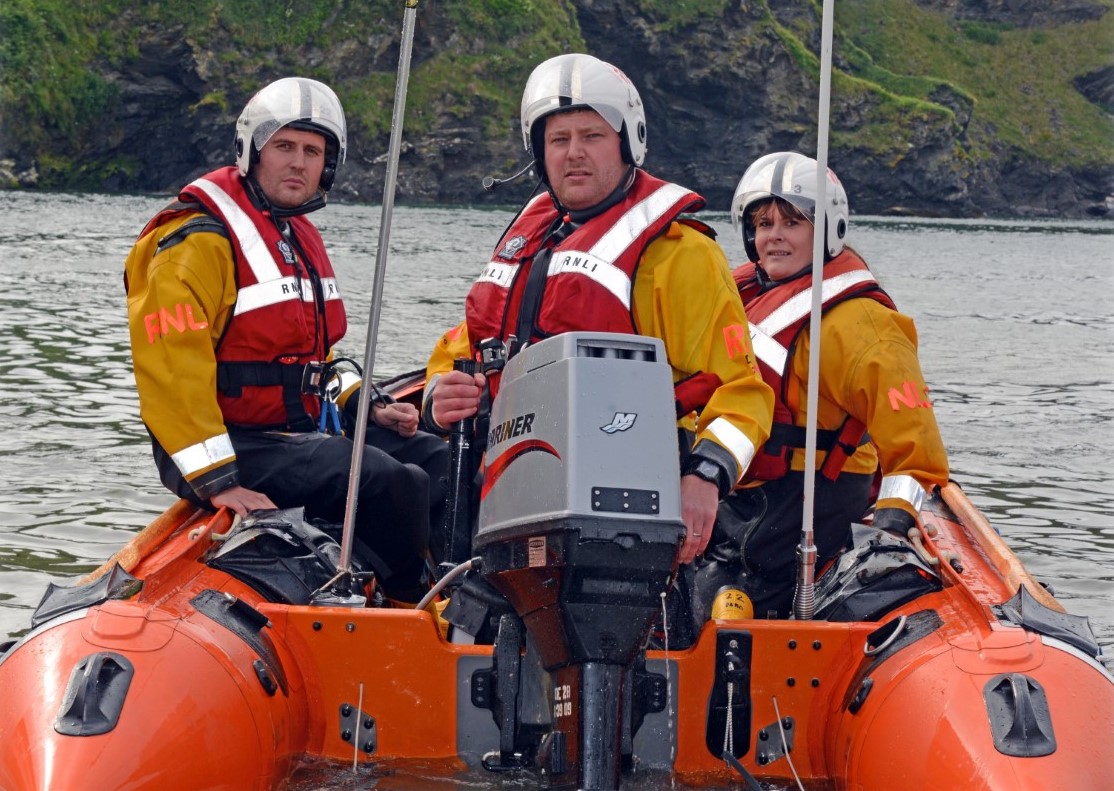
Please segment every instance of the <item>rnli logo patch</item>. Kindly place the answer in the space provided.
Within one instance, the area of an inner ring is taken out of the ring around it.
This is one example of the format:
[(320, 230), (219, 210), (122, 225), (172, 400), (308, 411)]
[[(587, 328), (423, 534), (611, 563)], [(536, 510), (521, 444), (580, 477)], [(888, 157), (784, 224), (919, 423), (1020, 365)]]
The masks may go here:
[(514, 260), (517, 255), (526, 246), (526, 236), (518, 235), (511, 238), (497, 254), (497, 256), (505, 260)]
[(296, 262), (296, 258), (290, 244), (284, 240), (279, 240), (277, 243), (278, 250), (282, 256), (284, 263), (292, 265)]

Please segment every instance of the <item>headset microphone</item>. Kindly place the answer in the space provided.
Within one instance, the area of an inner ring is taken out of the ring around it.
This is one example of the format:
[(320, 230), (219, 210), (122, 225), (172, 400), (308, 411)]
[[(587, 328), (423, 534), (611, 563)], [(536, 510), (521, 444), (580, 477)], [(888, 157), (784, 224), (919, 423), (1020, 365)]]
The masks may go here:
[(503, 184), (509, 183), (514, 181), (526, 174), (533, 166), (535, 162), (531, 161), (522, 169), (511, 177), (504, 179), (500, 179), (487, 176), (482, 179), (482, 185), (484, 190), (491, 193), (497, 187)]

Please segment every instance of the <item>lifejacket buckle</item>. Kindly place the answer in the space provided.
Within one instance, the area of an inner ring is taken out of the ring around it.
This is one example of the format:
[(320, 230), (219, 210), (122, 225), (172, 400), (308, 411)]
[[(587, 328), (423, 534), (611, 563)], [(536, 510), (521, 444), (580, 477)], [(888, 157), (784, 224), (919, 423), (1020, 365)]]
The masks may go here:
[(494, 371), (501, 371), (504, 367), (508, 358), (508, 351), (507, 344), (495, 336), (481, 341), (476, 346), (482, 372), (486, 375)]
[(303, 371), (301, 389), (304, 394), (325, 398), (328, 382), (326, 375), (330, 370), (331, 366), (325, 361), (311, 361), (305, 364)]

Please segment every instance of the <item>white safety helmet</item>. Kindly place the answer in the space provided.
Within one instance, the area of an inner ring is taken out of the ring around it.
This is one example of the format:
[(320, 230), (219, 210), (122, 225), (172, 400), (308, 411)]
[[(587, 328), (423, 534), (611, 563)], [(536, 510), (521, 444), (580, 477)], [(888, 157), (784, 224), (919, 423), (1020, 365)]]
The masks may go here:
[(321, 189), (327, 191), (331, 188), (338, 166), (344, 162), (346, 154), (346, 125), (342, 106), (332, 89), (319, 81), (298, 77), (281, 78), (259, 90), (249, 101), (236, 122), (236, 163), (242, 176), (248, 175), (253, 162), (257, 161), (258, 153), (278, 130), (286, 126), (324, 134), (326, 141), (326, 159), (320, 182)]
[(593, 109), (620, 135), (623, 160), (637, 166), (644, 162), (646, 151), (646, 127), (644, 109), (637, 89), (621, 70), (612, 65), (587, 54), (565, 54), (548, 59), (534, 69), (526, 84), (521, 103), (521, 130), (526, 151), (534, 157), (538, 173), (547, 180), (544, 170), (544, 124), (537, 123), (553, 113), (577, 109)]
[[(816, 160), (795, 152), (779, 152), (763, 156), (748, 167), (738, 184), (731, 206), (731, 216), (734, 226), (741, 231), (747, 255), (751, 261), (758, 263), (758, 255), (755, 243), (755, 230), (750, 210), (756, 202), (772, 198), (781, 198), (792, 204), (810, 218), (815, 228), (816, 210)], [(824, 211), (826, 260), (838, 255), (843, 249), (848, 227), (849, 207), (846, 193), (835, 173), (829, 167)]]

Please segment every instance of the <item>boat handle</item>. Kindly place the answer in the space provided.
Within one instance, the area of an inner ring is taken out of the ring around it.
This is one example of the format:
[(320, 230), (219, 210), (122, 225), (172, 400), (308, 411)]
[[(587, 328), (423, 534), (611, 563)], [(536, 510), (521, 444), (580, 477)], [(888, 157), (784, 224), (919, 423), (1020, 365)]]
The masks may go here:
[(924, 544), (919, 530), (914, 527), (908, 531), (908, 538), (914, 549), (922, 560), (927, 564), (931, 566), (937, 566), (939, 563), (939, 558), (929, 554)]
[[(227, 540), (241, 523), (242, 518), (239, 514), (235, 514), (228, 529), (223, 533), (219, 533), (214, 531), (210, 533), (210, 540), (213, 542), (221, 542)], [(204, 531), (209, 523), (205, 525), (195, 528), (189, 533), (188, 537), (191, 542), (196, 540)]]
[(901, 615), (890, 634), (882, 643), (877, 646), (871, 646), (868, 640), (864, 645), (864, 654), (867, 656), (873, 656), (880, 653), (895, 641), (898, 636), (902, 633), (905, 627), (907, 619), (907, 615)]

